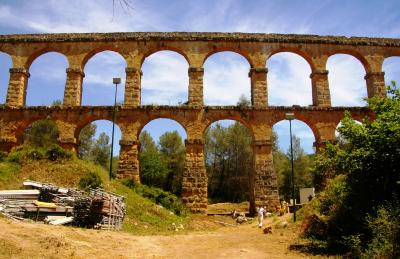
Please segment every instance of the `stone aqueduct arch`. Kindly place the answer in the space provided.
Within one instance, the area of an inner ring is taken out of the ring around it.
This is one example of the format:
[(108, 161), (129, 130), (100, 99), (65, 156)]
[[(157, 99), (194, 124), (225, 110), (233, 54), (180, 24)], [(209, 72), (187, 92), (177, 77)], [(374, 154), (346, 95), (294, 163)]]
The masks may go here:
[[(400, 55), (400, 39), (326, 37), (307, 35), (250, 34), (238, 33), (110, 33), (104, 34), (89, 34), (0, 35), (0, 51), (9, 54), (12, 59), (6, 104), (0, 108), (0, 150), (7, 151), (20, 143), (23, 130), (35, 120), (50, 118), (54, 120), (60, 131), (59, 144), (66, 149), (75, 150), (80, 130), (89, 122), (101, 119), (112, 120), (112, 107), (106, 106), (95, 107), (81, 106), (83, 71), (86, 62), (96, 53), (106, 50), (116, 51), (123, 56), (127, 64), (124, 102), (117, 113), (116, 121), (122, 132), (120, 159), (117, 174), (119, 178), (130, 177), (139, 182), (138, 137), (141, 130), (149, 121), (159, 118), (169, 118), (181, 124), (187, 132), (186, 147), (186, 163), (183, 181), (182, 198), (193, 212), (205, 212), (207, 207), (207, 178), (204, 163), (204, 131), (212, 123), (219, 120), (230, 119), (242, 122), (252, 132), (254, 153), (250, 197), (251, 211), (258, 205), (266, 205), (272, 209), (279, 201), (276, 176), (273, 169), (271, 142), (272, 126), (277, 122), (284, 119), (286, 112), (293, 111), (296, 118), (306, 123), (313, 131), (317, 149), (324, 146), (326, 142), (335, 138), (335, 129), (347, 109), (358, 121), (367, 116), (373, 117), (372, 111), (362, 107), (331, 107), (330, 96), (326, 66), (327, 59), (334, 54), (349, 54), (357, 58), (364, 66), (366, 73), (365, 78), (369, 97), (386, 95), (382, 65), (385, 58)], [(217, 107), (203, 105), (203, 65), (208, 56), (221, 51), (232, 51), (240, 54), (248, 60), (250, 67), (249, 75), (251, 82), (251, 107), (242, 108), (229, 106)], [(173, 50), (184, 56), (189, 65), (188, 105), (178, 106), (141, 106), (141, 65), (146, 57), (161, 50)], [(301, 55), (311, 66), (312, 93), (313, 105), (308, 107), (270, 107), (267, 102), (267, 73), (266, 62), (268, 58), (279, 52), (290, 52)], [(62, 53), (67, 57), (69, 64), (65, 86), (63, 105), (54, 107), (25, 107), (25, 101), (30, 65), (38, 56), (51, 51)]]

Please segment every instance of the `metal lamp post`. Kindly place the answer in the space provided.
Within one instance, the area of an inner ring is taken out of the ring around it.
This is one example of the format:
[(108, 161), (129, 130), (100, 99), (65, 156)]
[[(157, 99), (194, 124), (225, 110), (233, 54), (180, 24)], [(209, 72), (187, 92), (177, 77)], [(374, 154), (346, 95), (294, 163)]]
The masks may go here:
[(115, 95), (113, 111), (112, 122), (112, 131), (111, 146), (110, 163), (109, 178), (111, 182), (112, 176), (113, 156), (114, 135), (115, 123), (115, 117), (117, 93), (117, 87), (121, 82), (121, 78), (113, 78), (113, 84), (115, 84)]
[(294, 222), (296, 222), (296, 211), (295, 192), (295, 187), (294, 168), (293, 152), (292, 139), (292, 132), (291, 121), (294, 120), (295, 117), (293, 112), (289, 113), (286, 113), (285, 116), (286, 120), (289, 120), (290, 136), (290, 144), (291, 162), (291, 166), (292, 184), (292, 194), (293, 204)]

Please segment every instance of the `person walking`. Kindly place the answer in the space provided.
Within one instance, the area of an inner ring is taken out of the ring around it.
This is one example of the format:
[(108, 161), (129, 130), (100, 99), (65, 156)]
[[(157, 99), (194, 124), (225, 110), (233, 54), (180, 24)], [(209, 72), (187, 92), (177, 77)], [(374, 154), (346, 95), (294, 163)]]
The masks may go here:
[(258, 222), (259, 224), (258, 225), (260, 229), (263, 225), (264, 214), (266, 210), (265, 211), (265, 207), (259, 207), (257, 208), (258, 218)]

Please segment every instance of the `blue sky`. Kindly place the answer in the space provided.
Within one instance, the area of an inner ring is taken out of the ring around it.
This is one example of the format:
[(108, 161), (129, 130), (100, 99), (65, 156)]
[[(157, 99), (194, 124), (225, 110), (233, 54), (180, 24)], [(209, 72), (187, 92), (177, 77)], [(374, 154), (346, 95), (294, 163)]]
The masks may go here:
[[(194, 1), (190, 0), (131, 0), (132, 9), (122, 9), (117, 3), (113, 11), (112, 0), (52, 0), (1, 0), (0, 5), (0, 34), (80, 32), (169, 31), (209, 31), (232, 32), (286, 33), (307, 34), (380, 37), (400, 38), (400, 1), (396, 0), (354, 0), (350, 1), (296, 0), (257, 1), (225, 0)], [(142, 104), (163, 104), (172, 105), (187, 101), (188, 65), (184, 58), (176, 53), (166, 51), (154, 54), (147, 58), (143, 65)], [(204, 89), (204, 100), (207, 105), (235, 105), (241, 94), (250, 97), (250, 81), (247, 75), (249, 66), (245, 59), (237, 54), (224, 52), (213, 55), (205, 62)], [(273, 56), (267, 63), (268, 72), (269, 101), (270, 105), (311, 105), (311, 82), (309, 76), (311, 70), (305, 60), (294, 54), (282, 53)], [(329, 80), (333, 106), (360, 106), (365, 105), (366, 90), (364, 69), (355, 58), (345, 55), (335, 55), (328, 60)], [(65, 81), (65, 69), (67, 65), (65, 57), (56, 53), (48, 53), (35, 60), (29, 70), (31, 75), (28, 87), (27, 104), (31, 106), (40, 105), (50, 105), (53, 100), (62, 99)], [(83, 105), (109, 105), (113, 103), (113, 93), (112, 78), (118, 76), (124, 77), (125, 62), (118, 54), (111, 52), (103, 52), (90, 59), (85, 68), (86, 75), (83, 85)], [(184, 139), (186, 135), (177, 123), (165, 120), (157, 120), (144, 127), (157, 139), (166, 130), (178, 130)], [(294, 121), (293, 132), (301, 138), (303, 148), (311, 154), (314, 138), (310, 129), (302, 122)], [(0, 52), (0, 104), (5, 102), (8, 74), (11, 62), (8, 56)], [(386, 60), (383, 67), (387, 82), (394, 80), (400, 82), (400, 56)], [(278, 132), (281, 148), (286, 151), (288, 144), (288, 122), (283, 121), (275, 125), (274, 129)], [(111, 132), (111, 122), (98, 123), (99, 131)], [(123, 100), (123, 84), (119, 87), (118, 102)], [(117, 138), (121, 135), (117, 129)]]

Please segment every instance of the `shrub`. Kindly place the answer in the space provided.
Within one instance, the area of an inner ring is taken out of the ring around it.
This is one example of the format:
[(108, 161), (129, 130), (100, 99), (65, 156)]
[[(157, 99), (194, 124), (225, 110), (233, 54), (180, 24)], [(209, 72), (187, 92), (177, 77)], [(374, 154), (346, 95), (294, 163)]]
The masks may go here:
[(64, 149), (57, 145), (53, 145), (48, 149), (47, 150), (45, 154), (46, 158), (52, 161), (55, 161), (59, 159), (69, 159), (73, 156), (71, 152)]
[(13, 149), (12, 150), (8, 156), (8, 160), (11, 162), (19, 163), (23, 161), (24, 160), (38, 160), (43, 159), (44, 155), (44, 150), (42, 149), (34, 148), (30, 146), (21, 145)]
[(123, 184), (134, 190), (137, 193), (144, 197), (149, 199), (158, 204), (173, 212), (177, 215), (186, 215), (187, 213), (186, 207), (183, 203), (178, 197), (171, 193), (155, 187), (151, 187), (144, 185), (137, 185), (131, 180), (123, 180)]
[(122, 180), (123, 185), (124, 185), (131, 189), (134, 189), (137, 185), (134, 181), (134, 180), (130, 178), (127, 178)]
[(368, 226), (372, 233), (372, 239), (367, 248), (365, 255), (368, 258), (400, 258), (400, 204), (397, 200), (392, 204), (388, 204), (379, 208), (377, 211), (376, 215), (369, 215), (367, 218)]
[(315, 239), (323, 242), (328, 250), (336, 252), (337, 251), (347, 251), (347, 248), (353, 248), (359, 239), (356, 237), (346, 235), (345, 230), (350, 228), (349, 224), (354, 223), (350, 221), (341, 221), (343, 218), (343, 209), (349, 206), (347, 197), (349, 193), (345, 175), (340, 175), (328, 181), (325, 190), (320, 193), (308, 204), (302, 209), (303, 219), (301, 228), (302, 236), (315, 240)]
[(59, 159), (69, 159), (73, 156), (71, 152), (63, 149), (57, 145), (53, 145), (47, 148), (43, 148), (33, 147), (29, 145), (22, 145), (13, 149), (8, 156), (8, 160), (11, 162), (19, 163), (25, 160), (35, 160), (48, 159), (52, 161), (55, 161)]
[(0, 151), (0, 162), (5, 160), (7, 158), (8, 154), (6, 152)]
[(102, 181), (99, 175), (93, 172), (90, 172), (80, 178), (78, 185), (81, 188), (85, 190), (95, 189), (95, 188), (103, 186), (102, 185)]

